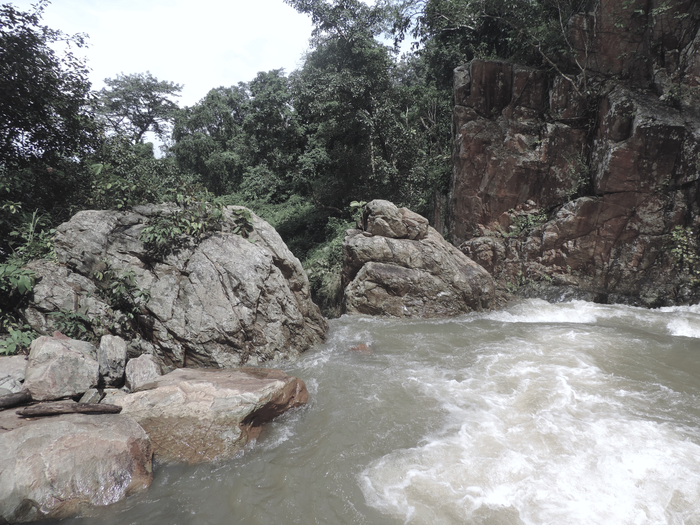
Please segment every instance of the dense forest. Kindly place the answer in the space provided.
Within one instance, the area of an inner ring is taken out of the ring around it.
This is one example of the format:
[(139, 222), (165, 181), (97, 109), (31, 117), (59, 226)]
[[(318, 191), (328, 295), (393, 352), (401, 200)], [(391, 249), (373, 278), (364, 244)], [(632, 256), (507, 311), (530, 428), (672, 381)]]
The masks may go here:
[[(21, 268), (31, 259), (52, 256), (52, 233), (59, 224), (83, 209), (122, 209), (145, 202), (177, 202), (201, 219), (218, 206), (234, 204), (248, 206), (276, 228), (307, 270), (316, 302), (331, 316), (340, 296), (341, 244), (344, 230), (354, 224), (356, 211), (363, 202), (382, 197), (433, 219), (446, 198), (450, 178), (452, 70), (475, 57), (515, 60), (562, 74), (577, 74), (566, 37), (567, 20), (591, 2), (578, 0), (382, 0), (371, 6), (357, 0), (285, 0), (297, 10), (310, 16), (315, 27), (303, 66), (287, 75), (282, 69), (262, 72), (248, 82), (214, 88), (196, 105), (180, 108), (176, 99), (183, 86), (142, 72), (105, 79), (106, 88), (94, 92), (88, 80), (89, 63), (79, 57), (84, 38), (44, 26), (41, 19), (49, 1), (41, 1), (28, 13), (7, 4), (0, 6), (0, 332), (11, 334), (15, 349), (32, 336), (23, 332), (23, 320), (13, 313), (33, 284), (33, 274)], [(149, 131), (164, 141), (163, 156), (155, 157), (153, 144), (145, 141)], [(185, 223), (168, 225), (170, 237), (193, 232)], [(413, 42), (412, 53), (399, 54), (399, 44), (407, 39)], [(215, 228), (215, 221), (199, 220), (197, 229)]]

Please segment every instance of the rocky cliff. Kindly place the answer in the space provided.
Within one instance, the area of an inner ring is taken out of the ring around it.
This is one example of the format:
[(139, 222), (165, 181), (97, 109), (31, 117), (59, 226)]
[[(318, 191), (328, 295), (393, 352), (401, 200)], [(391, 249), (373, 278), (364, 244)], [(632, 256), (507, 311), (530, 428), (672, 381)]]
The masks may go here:
[(576, 16), (568, 34), (574, 56), (569, 72), (555, 75), (505, 62), (476, 60), (455, 70), (454, 99), (454, 168), (450, 201), (450, 231), (453, 243), (492, 273), (503, 288), (553, 297), (565, 295), (652, 306), (700, 300), (700, 258), (698, 254), (700, 223), (700, 4), (688, 1), (654, 2), (600, 2), (594, 11)]

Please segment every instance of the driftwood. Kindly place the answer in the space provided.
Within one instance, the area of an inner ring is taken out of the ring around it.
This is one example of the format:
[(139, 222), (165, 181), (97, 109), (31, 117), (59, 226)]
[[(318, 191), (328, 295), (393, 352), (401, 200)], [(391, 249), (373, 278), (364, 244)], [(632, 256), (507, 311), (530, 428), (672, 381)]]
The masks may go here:
[(27, 407), (16, 411), (16, 414), (23, 417), (40, 417), (56, 415), (77, 413), (82, 414), (116, 414), (121, 412), (122, 406), (107, 404), (81, 403), (67, 403), (55, 402), (53, 403), (43, 403)]
[(19, 405), (27, 403), (32, 401), (31, 395), (26, 391), (21, 391), (16, 393), (8, 394), (0, 396), (0, 410), (11, 408)]

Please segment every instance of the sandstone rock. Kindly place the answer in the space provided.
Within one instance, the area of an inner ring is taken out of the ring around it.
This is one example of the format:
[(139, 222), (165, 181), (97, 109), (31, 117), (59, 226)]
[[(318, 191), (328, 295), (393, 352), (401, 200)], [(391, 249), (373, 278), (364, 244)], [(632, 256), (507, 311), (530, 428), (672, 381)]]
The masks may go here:
[(105, 385), (120, 385), (124, 379), (125, 368), (127, 353), (127, 347), (126, 343), (121, 337), (106, 335), (101, 338), (99, 347), (97, 351), (100, 375), (103, 380)]
[(39, 401), (59, 399), (80, 394), (97, 385), (99, 377), (99, 367), (96, 357), (96, 350), (94, 346), (87, 342), (70, 339), (61, 339), (43, 336), (36, 339), (31, 344), (24, 385), (34, 399)]
[(25, 356), (0, 356), (0, 389), (6, 390), (6, 393), (15, 393), (22, 390), (22, 384), (25, 378), (25, 372), (27, 365), (27, 360)]
[(148, 355), (143, 355), (137, 358), (129, 360), (126, 367), (126, 385), (131, 391), (135, 391), (145, 384), (152, 382), (161, 375), (161, 368), (155, 357)]
[[(343, 284), (345, 291), (344, 307), (346, 312), (403, 317), (442, 317), (492, 307), (494, 298), (494, 282), (486, 271), (444, 240), (434, 229), (428, 228), (427, 236), (421, 240), (401, 239), (377, 235), (366, 237), (361, 230), (348, 230), (343, 245), (344, 260), (343, 271)], [(372, 202), (367, 205), (369, 213), (368, 225), (376, 206)]]
[(257, 436), (261, 424), (292, 408), (307, 402), (308, 395), (304, 382), (273, 369), (242, 368), (237, 370), (180, 369), (154, 380), (151, 384), (142, 386), (142, 391), (112, 399), (111, 403), (122, 406), (122, 414), (132, 417), (143, 426), (153, 443), (155, 457), (162, 461), (192, 463), (221, 460), (231, 458), (251, 439)]
[[(58, 228), (55, 247), (59, 264), (43, 261), (30, 267), (39, 276), (34, 300), (24, 312), (31, 326), (42, 334), (52, 330), (50, 312), (60, 310), (79, 311), (96, 320), (96, 335), (106, 327), (127, 340), (135, 337), (128, 327), (143, 335), (163, 363), (170, 367), (195, 366), (229, 367), (295, 356), (324, 339), (327, 324), (310, 298), (308, 279), (300, 264), (270, 225), (253, 215), (253, 229), (248, 240), (232, 232), (231, 208), (226, 210), (222, 231), (214, 232), (195, 247), (193, 243), (162, 259), (153, 259), (138, 238), (149, 217), (173, 212), (169, 207), (141, 206), (130, 212), (104, 211), (82, 211)], [(127, 270), (133, 272), (134, 286), (150, 294), (150, 300), (133, 321), (113, 310), (100, 296), (99, 289), (105, 284), (93, 281), (95, 275), (108, 270), (116, 276)], [(137, 348), (129, 344), (130, 352)]]
[(75, 514), (85, 507), (108, 505), (146, 489), (152, 481), (152, 450), (146, 433), (133, 419), (122, 415), (64, 415), (27, 422), (11, 431), (0, 433), (0, 518), (12, 523), (28, 522), (43, 519), (61, 519)]

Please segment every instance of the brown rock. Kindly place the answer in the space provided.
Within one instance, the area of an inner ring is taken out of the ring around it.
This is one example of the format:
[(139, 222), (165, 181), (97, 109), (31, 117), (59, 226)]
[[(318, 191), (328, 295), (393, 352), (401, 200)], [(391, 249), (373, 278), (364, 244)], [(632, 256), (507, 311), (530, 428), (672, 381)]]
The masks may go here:
[(153, 443), (155, 457), (162, 461), (192, 463), (221, 460), (233, 457), (247, 442), (259, 433), (260, 425), (289, 409), (307, 403), (308, 395), (304, 382), (273, 369), (240, 368), (236, 370), (180, 369), (161, 377), (142, 387), (142, 391), (112, 399), (110, 402), (123, 407), (122, 414), (131, 416), (143, 426)]

